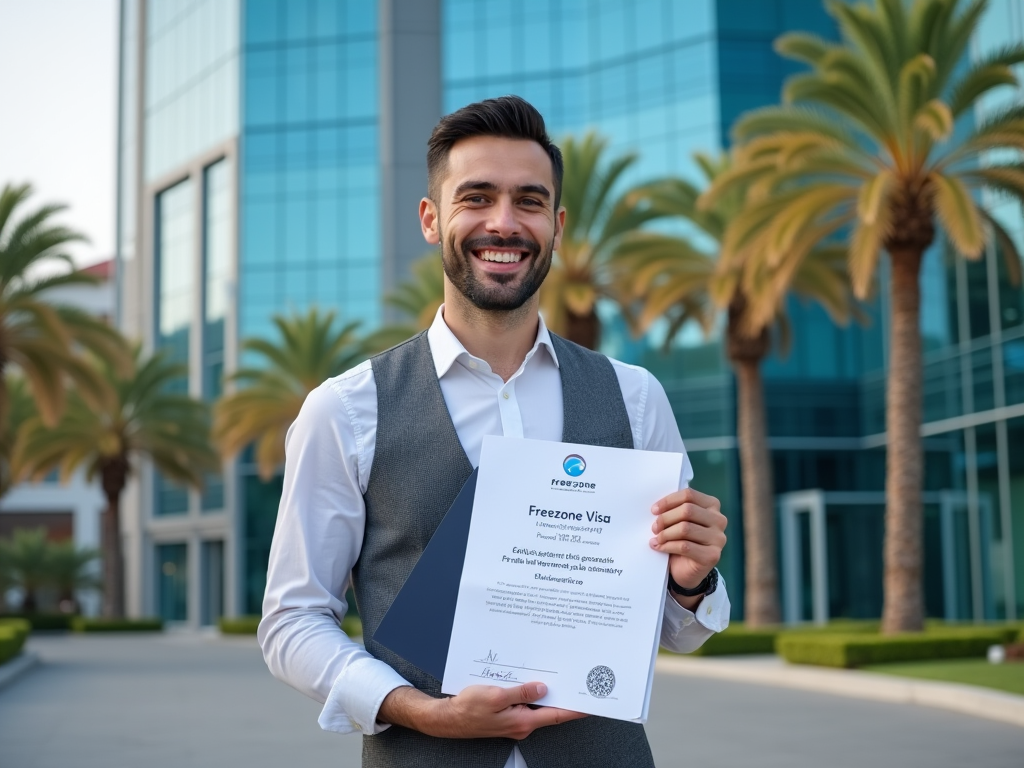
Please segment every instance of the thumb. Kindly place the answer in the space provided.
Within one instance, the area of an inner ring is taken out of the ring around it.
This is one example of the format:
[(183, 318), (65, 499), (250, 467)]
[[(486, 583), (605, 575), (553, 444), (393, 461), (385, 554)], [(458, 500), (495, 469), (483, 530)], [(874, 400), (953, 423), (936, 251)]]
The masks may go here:
[(510, 706), (518, 704), (529, 704), (543, 697), (547, 694), (547, 686), (543, 683), (528, 683), (523, 685), (505, 690), (507, 705)]

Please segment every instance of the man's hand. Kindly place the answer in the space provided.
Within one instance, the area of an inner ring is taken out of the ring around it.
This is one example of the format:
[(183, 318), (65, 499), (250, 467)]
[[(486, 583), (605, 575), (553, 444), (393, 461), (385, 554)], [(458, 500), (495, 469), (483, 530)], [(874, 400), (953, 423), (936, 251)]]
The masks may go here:
[(379, 708), (378, 718), (380, 722), (401, 725), (431, 736), (453, 738), (505, 737), (520, 740), (538, 728), (582, 718), (586, 715), (568, 710), (546, 707), (531, 708), (527, 706), (547, 694), (547, 687), (542, 683), (530, 683), (512, 688), (478, 685), (468, 687), (455, 697), (436, 699), (411, 687), (399, 687), (387, 695)]
[[(679, 585), (688, 589), (696, 588), (717, 564), (726, 541), (727, 518), (721, 513), (719, 499), (688, 488), (668, 495), (653, 505), (651, 512), (657, 516), (652, 526), (655, 536), (650, 542), (653, 549), (670, 554), (669, 567), (672, 578)], [(673, 594), (677, 602), (684, 607), (691, 610), (702, 600), (700, 595), (689, 598)]]

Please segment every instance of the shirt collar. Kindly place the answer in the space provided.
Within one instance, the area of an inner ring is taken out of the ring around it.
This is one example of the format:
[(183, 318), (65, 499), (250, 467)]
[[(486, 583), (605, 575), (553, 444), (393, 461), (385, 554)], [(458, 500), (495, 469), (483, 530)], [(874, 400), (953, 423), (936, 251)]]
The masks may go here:
[[(434, 363), (437, 377), (442, 378), (456, 361), (463, 355), (467, 359), (473, 358), (443, 320), (443, 314), (444, 304), (439, 308), (431, 325), (427, 331), (427, 337)], [(551, 340), (551, 336), (547, 328), (542, 315), (540, 315), (537, 337), (533, 346), (527, 356), (527, 360), (534, 355), (539, 347), (543, 347), (550, 356), (557, 368), (558, 360)]]

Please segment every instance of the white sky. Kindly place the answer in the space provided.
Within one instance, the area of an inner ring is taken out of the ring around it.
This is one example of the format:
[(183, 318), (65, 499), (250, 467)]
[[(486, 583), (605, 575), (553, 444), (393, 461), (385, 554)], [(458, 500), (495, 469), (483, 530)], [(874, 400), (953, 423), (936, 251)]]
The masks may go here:
[(74, 246), (71, 253), (82, 266), (103, 260), (114, 254), (115, 212), (118, 0), (0, 0), (0, 180), (0, 184), (30, 182), (36, 190), (25, 209), (53, 202), (65, 203), (70, 207), (59, 220), (85, 234), (91, 242)]

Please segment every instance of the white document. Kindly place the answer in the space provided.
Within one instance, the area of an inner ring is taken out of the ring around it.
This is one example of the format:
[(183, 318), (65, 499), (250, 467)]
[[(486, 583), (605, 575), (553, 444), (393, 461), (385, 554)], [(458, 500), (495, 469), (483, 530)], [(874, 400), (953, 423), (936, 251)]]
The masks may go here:
[(645, 721), (664, 608), (668, 555), (651, 550), (652, 504), (678, 489), (683, 455), (489, 436), (484, 439), (465, 560), (442, 688), (443, 693), (456, 694), (473, 684), (515, 685), (537, 681), (547, 683), (549, 693), (537, 703), (624, 720)]

